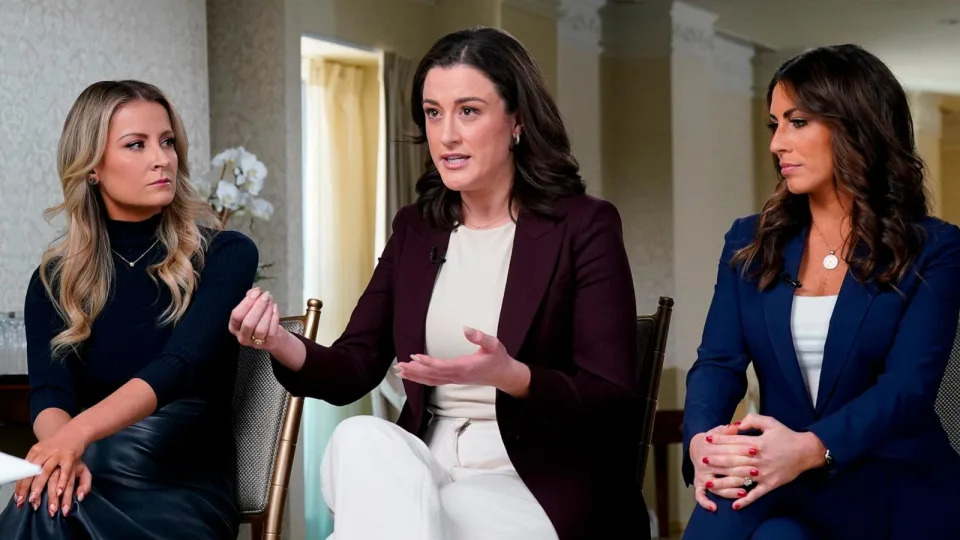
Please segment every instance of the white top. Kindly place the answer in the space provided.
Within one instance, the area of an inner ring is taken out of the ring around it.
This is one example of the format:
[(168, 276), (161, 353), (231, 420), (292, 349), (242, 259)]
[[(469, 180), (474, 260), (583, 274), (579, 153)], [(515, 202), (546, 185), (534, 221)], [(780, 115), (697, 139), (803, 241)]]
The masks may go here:
[(837, 299), (836, 295), (830, 296), (794, 296), (791, 317), (791, 327), (796, 353), (804, 380), (813, 403), (817, 401), (818, 390), (823, 362), (824, 349), (831, 317), (833, 313)]
[[(464, 337), (463, 326), (469, 326), (496, 337), (507, 276), (511, 258), (516, 227), (515, 223), (511, 221), (502, 226), (485, 230), (475, 230), (460, 226), (451, 233), (445, 257), (446, 261), (441, 267), (433, 292), (426, 320), (425, 338), (427, 355), (437, 358), (451, 358), (474, 353), (479, 348)], [(449, 385), (438, 386), (430, 397), (429, 410), (438, 416), (492, 420), (496, 419), (495, 405), (496, 391), (492, 386), (464, 385)]]

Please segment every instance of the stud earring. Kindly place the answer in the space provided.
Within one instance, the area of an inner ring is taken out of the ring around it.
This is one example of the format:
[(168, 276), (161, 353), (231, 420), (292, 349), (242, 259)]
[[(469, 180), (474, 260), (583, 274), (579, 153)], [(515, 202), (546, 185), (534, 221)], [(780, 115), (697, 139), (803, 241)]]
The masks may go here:
[(98, 184), (98, 180), (94, 177), (92, 177), (92, 176), (88, 178), (88, 181), (89, 185), (94, 186)]

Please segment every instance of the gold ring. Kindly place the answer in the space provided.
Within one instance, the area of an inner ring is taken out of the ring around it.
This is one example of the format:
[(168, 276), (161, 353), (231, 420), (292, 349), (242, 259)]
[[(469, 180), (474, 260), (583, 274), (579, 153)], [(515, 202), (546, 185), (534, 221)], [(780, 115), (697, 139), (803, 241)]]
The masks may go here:
[(258, 338), (251, 336), (251, 338), (253, 342), (256, 346), (262, 346), (265, 341), (265, 339)]

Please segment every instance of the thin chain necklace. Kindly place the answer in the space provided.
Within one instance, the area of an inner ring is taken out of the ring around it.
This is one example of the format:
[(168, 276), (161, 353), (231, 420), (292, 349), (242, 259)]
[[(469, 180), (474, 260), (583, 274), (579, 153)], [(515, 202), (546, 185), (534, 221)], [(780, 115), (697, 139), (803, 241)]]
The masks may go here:
[(117, 251), (111, 248), (114, 254), (126, 263), (132, 268), (138, 262), (158, 243), (160, 239), (158, 238), (148, 247), (141, 255), (134, 260), (130, 261), (124, 257)]
[[(839, 264), (839, 259), (836, 255), (836, 249), (831, 248), (831, 247), (824, 235), (814, 220), (813, 223), (814, 227), (829, 251), (829, 254), (824, 257), (822, 261), (823, 267), (828, 270), (833, 270), (837, 268)], [(842, 241), (841, 246), (845, 244), (845, 239), (841, 238)]]
[(469, 229), (480, 230), (486, 229), (501, 223), (510, 216), (509, 212), (508, 214), (503, 216), (492, 222), (485, 224), (481, 226), (468, 225), (465, 223), (462, 224)]

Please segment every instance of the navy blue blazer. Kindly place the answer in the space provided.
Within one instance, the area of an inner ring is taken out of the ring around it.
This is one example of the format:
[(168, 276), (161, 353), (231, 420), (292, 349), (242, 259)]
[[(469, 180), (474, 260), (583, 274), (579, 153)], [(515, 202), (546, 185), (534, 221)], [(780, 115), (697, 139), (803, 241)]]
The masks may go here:
[[(924, 247), (898, 286), (900, 293), (860, 283), (849, 270), (843, 281), (828, 330), (817, 400), (813, 404), (803, 380), (794, 347), (790, 323), (794, 288), (784, 279), (764, 291), (729, 263), (734, 252), (752, 242), (759, 219), (757, 215), (736, 220), (725, 238), (713, 300), (707, 316), (697, 360), (688, 374), (684, 419), (684, 478), (689, 486), (694, 476), (688, 450), (692, 436), (729, 422), (747, 387), (745, 369), (753, 361), (760, 388), (760, 414), (771, 416), (795, 431), (813, 431), (836, 458), (836, 465), (831, 474), (840, 474), (847, 467), (866, 459), (893, 460), (937, 476), (960, 469), (960, 457), (952, 449), (933, 407), (949, 357), (960, 313), (960, 228), (931, 217), (919, 222), (928, 235)], [(784, 272), (797, 279), (807, 233), (806, 228), (783, 248)]]

